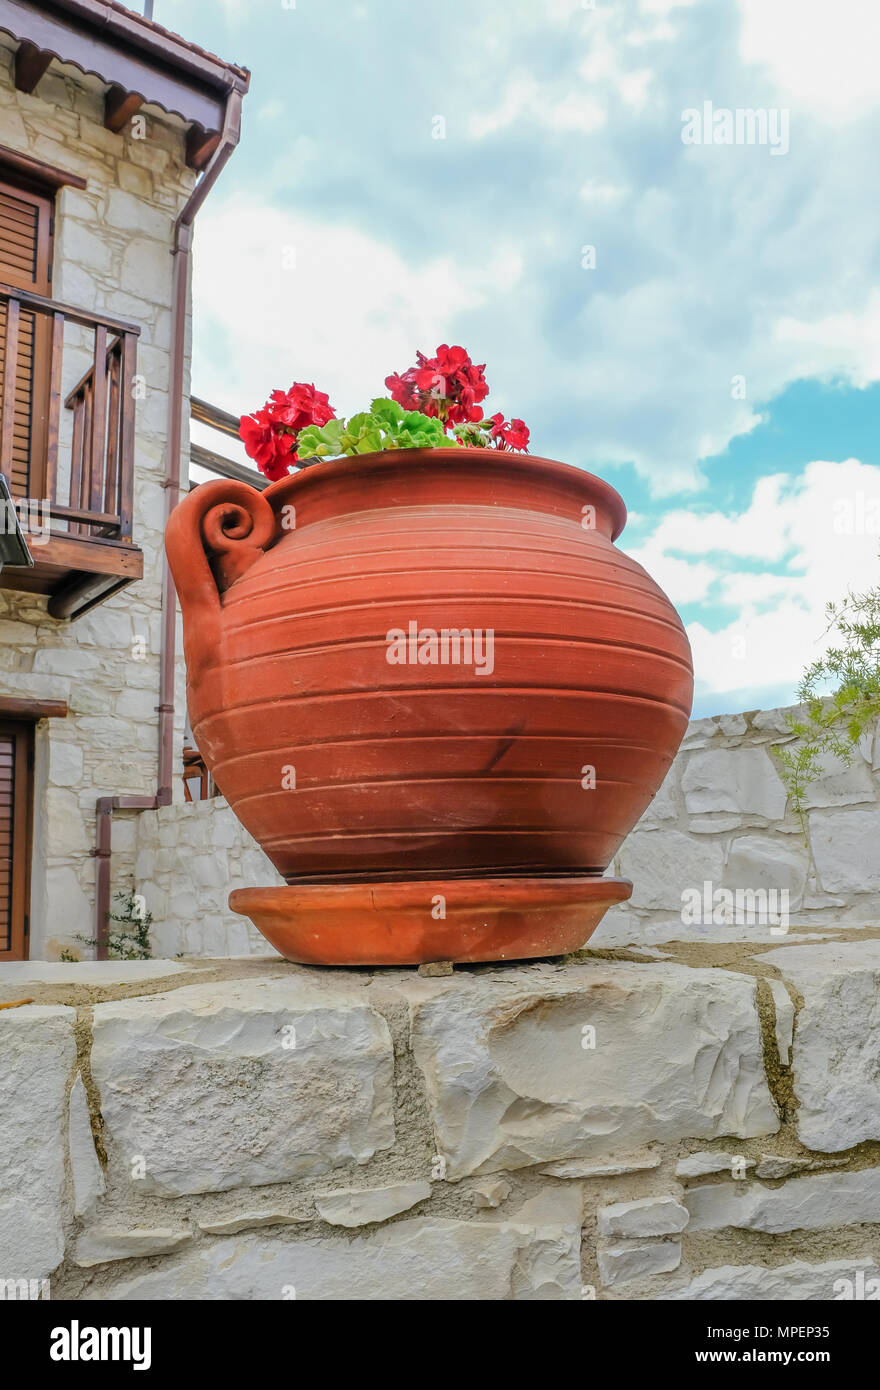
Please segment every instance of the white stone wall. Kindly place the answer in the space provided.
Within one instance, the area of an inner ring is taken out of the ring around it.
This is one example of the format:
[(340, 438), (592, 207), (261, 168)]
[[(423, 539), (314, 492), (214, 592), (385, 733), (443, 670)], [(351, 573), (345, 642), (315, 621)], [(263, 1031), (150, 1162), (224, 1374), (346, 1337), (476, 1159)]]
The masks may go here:
[[(94, 870), (95, 802), (100, 795), (156, 793), (158, 765), (158, 715), (162, 543), (165, 503), (163, 487), (171, 323), (172, 223), (195, 182), (185, 165), (182, 125), (156, 111), (147, 112), (144, 140), (103, 128), (103, 90), (97, 81), (54, 62), (32, 96), (14, 90), (11, 41), (0, 35), (0, 144), (87, 178), (87, 189), (62, 188), (57, 196), (53, 298), (87, 310), (103, 311), (141, 325), (137, 367), (147, 394), (136, 405), (134, 539), (144, 552), (144, 578), (71, 624), (49, 618), (46, 599), (0, 590), (0, 695), (67, 699), (70, 716), (38, 724), (30, 950), (33, 957), (54, 957), (79, 934), (94, 936)], [(135, 813), (122, 813), (114, 825), (114, 891), (132, 886)], [(76, 351), (76, 331), (67, 330), (63, 394), (87, 368), (89, 359)], [(183, 669), (177, 691), (176, 748), (182, 746)], [(188, 453), (188, 410), (184, 410), (183, 477)]]
[[(880, 734), (863, 740), (849, 769), (837, 760), (825, 760), (823, 776), (807, 787), (805, 827), (790, 808), (772, 748), (792, 740), (782, 709), (693, 720), (671, 770), (650, 808), (623, 845), (613, 871), (634, 881), (632, 900), (608, 914), (595, 939), (605, 945), (670, 941), (777, 940), (782, 927), (721, 920), (723, 892), (788, 893), (788, 932), (847, 931), (880, 921)], [(720, 892), (714, 920), (694, 923), (682, 919), (683, 895), (708, 883)]]
[[(803, 935), (819, 929), (837, 933), (880, 921), (880, 740), (866, 740), (850, 770), (835, 762), (807, 792), (807, 836), (786, 803), (786, 794), (770, 749), (790, 737), (780, 710), (691, 721), (680, 752), (660, 792), (622, 848), (611, 872), (630, 878), (635, 885), (632, 900), (607, 914), (593, 939), (596, 945), (661, 944), (665, 942), (776, 941), (781, 933), (776, 922), (718, 922), (682, 922), (682, 893), (710, 882), (716, 889), (788, 891), (788, 934)], [(138, 819), (137, 884), (154, 916), (157, 954), (231, 956), (266, 953), (267, 943), (225, 904), (232, 888), (277, 885), (283, 881), (220, 796), (211, 800), (149, 812)]]
[(230, 892), (238, 887), (280, 885), (284, 882), (256, 842), (245, 829), (221, 796), (209, 800), (177, 804), (140, 814), (135, 825), (137, 851), (134, 880), (153, 918), (151, 936), (154, 956), (187, 956), (231, 957), (272, 954), (272, 949), (248, 919), (231, 912), (227, 905)]
[(630, 1300), (820, 1300), (876, 1298), (880, 1285), (880, 930), (867, 928), (848, 941), (720, 946), (706, 968), (686, 945), (665, 952), (590, 950), (567, 962), (456, 969), (451, 977), (425, 978), (410, 970), (313, 970), (277, 960), (0, 966), (0, 1002), (31, 997), (34, 1003), (0, 1012), (0, 1271), (5, 1278), (47, 1280), (58, 1299)]

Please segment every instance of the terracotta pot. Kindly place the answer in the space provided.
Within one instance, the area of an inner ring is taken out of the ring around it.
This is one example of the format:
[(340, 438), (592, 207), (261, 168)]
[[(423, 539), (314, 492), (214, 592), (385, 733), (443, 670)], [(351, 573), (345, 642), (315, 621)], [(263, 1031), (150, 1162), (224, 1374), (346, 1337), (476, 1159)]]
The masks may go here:
[[(692, 704), (690, 647), (675, 609), (642, 567), (612, 546), (626, 521), (623, 500), (605, 481), (556, 461), (484, 450), (443, 449), (386, 453), (321, 463), (259, 491), (237, 481), (209, 481), (188, 494), (168, 523), (166, 546), (183, 611), (189, 712), (195, 740), (223, 795), (290, 885), (359, 885), (348, 918), (322, 919), (340, 954), (339, 933), (353, 932), (353, 960), (365, 884), (581, 878), (601, 875), (661, 784), (685, 730)], [(302, 924), (303, 893), (287, 899)]]

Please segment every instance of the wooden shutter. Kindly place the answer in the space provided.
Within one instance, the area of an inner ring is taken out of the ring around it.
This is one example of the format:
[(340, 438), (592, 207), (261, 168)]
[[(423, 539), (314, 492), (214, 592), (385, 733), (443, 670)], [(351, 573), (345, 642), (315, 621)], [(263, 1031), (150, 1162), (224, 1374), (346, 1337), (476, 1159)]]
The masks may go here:
[(31, 862), (30, 839), (31, 834), (32, 798), (33, 725), (13, 722), (0, 722), (0, 961), (27, 958), (28, 934), (29, 890)]
[[(43, 497), (48, 401), (49, 345), (50, 319), (23, 309), (20, 316), (17, 360), (12, 465), (8, 483), (14, 496)], [(0, 181), (0, 283), (48, 296), (51, 290), (51, 238), (53, 199), (47, 194)], [(7, 306), (4, 300), (0, 305), (0, 382), (4, 378)], [(2, 396), (0, 392), (0, 418), (2, 414)]]

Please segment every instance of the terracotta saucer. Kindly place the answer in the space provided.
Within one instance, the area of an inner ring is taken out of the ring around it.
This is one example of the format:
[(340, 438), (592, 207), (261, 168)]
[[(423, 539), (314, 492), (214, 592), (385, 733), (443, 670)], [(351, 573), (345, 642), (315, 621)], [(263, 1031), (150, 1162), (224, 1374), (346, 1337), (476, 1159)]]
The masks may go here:
[(250, 918), (267, 940), (287, 959), (296, 963), (347, 966), (374, 965), (414, 965), (439, 961), (474, 962), (524, 959), (559, 955), (580, 949), (590, 937), (608, 908), (631, 897), (632, 883), (625, 879), (592, 875), (580, 877), (513, 877), (269, 887), (233, 890), (229, 898), (230, 909)]

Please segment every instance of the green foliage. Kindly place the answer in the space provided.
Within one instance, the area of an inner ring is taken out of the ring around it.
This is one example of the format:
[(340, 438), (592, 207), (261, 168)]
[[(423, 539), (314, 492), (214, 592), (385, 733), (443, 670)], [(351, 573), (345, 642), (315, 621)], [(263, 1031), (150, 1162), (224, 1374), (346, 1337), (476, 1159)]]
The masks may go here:
[(489, 419), (475, 422), (467, 422), (454, 427), (454, 434), (462, 445), (469, 447), (491, 447), (491, 438), (490, 431), (492, 423)]
[[(152, 953), (149, 932), (153, 919), (152, 914), (143, 906), (143, 900), (130, 891), (119, 891), (113, 899), (120, 904), (120, 911), (109, 913), (110, 922), (120, 924), (116, 929), (111, 928), (108, 935), (108, 957), (113, 960), (152, 959)], [(91, 947), (97, 947), (97, 939), (77, 935), (76, 939)]]
[(323, 427), (311, 425), (304, 429), (299, 435), (297, 447), (298, 458), (320, 458), (337, 456), (342, 453), (341, 440), (345, 425), (344, 420), (333, 418)]
[(859, 740), (874, 726), (880, 713), (880, 585), (864, 594), (849, 594), (845, 602), (826, 604), (827, 632), (835, 631), (840, 641), (806, 669), (798, 689), (798, 698), (806, 707), (805, 713), (786, 714), (786, 722), (797, 740), (774, 749), (793, 807), (805, 829), (804, 795), (807, 787), (822, 774), (822, 754), (834, 756), (847, 766), (851, 765)]
[(406, 411), (393, 400), (380, 398), (373, 401), (369, 412), (361, 412), (346, 420), (334, 419), (321, 427), (309, 426), (300, 433), (297, 444), (297, 453), (300, 460), (345, 456), (395, 449), (432, 448), (457, 445), (459, 441), (447, 435), (440, 420), (415, 411)]

